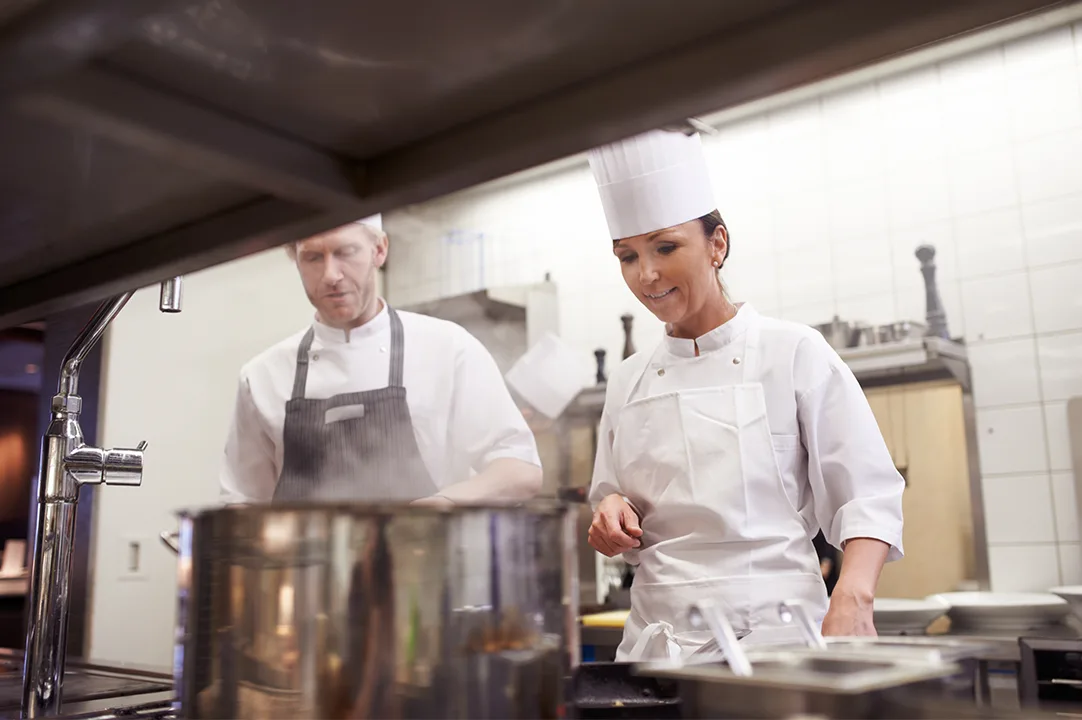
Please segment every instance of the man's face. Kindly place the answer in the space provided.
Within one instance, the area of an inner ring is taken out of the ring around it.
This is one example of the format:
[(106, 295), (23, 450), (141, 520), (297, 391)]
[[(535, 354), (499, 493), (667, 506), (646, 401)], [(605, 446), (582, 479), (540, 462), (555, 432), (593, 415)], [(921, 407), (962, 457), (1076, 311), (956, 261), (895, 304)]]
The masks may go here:
[(352, 224), (302, 241), (296, 245), (296, 262), (306, 294), (325, 324), (342, 329), (354, 327), (370, 319), (376, 304), (376, 273), (386, 260), (387, 241), (385, 236), (376, 237), (375, 233), (362, 225)]

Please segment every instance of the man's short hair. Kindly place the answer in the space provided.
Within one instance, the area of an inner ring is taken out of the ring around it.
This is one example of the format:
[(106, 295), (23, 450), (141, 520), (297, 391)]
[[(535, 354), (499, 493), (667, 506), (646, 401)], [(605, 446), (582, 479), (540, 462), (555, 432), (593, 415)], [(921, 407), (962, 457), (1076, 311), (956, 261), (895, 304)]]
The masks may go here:
[(351, 229), (359, 231), (374, 241), (378, 241), (386, 237), (386, 233), (380, 229), (373, 226), (362, 221), (354, 221), (354, 222), (326, 231), (317, 235), (288, 242), (285, 247), (287, 253), (291, 259), (296, 259), (297, 251), (301, 243), (320, 235), (338, 231), (345, 229)]

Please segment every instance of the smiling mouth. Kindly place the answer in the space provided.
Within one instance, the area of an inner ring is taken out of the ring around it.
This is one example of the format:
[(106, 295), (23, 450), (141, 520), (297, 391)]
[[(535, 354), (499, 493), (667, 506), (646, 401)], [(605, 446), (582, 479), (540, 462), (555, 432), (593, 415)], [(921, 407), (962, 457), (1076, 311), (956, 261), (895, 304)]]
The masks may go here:
[(655, 294), (643, 293), (646, 297), (652, 300), (659, 300), (666, 297), (676, 290), (672, 288), (660, 294)]

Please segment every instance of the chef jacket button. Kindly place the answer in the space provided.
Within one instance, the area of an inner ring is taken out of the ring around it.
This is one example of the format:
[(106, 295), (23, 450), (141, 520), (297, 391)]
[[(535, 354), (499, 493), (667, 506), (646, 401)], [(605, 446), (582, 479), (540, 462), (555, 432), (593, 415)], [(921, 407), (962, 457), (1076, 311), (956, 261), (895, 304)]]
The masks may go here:
[(318, 354), (314, 354), (312, 357), (313, 361), (318, 361), (319, 357), (319, 355)]
[(741, 363), (741, 359), (739, 357), (735, 357), (734, 359), (733, 357), (733, 364), (738, 365)]
[(379, 349), (381, 353), (385, 353), (387, 352), (387, 348), (385, 347), (380, 347), (380, 349)]
[(658, 376), (663, 376), (665, 375), (665, 371), (664, 368), (659, 368), (657, 372)]

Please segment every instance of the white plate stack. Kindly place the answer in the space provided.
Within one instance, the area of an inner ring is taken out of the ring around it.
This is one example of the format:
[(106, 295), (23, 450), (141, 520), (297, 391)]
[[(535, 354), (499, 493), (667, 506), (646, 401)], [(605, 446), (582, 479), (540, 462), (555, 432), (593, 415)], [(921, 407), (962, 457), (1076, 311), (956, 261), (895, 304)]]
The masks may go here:
[(1023, 631), (1062, 623), (1070, 611), (1070, 606), (1066, 600), (1052, 593), (1014, 593), (981, 591), (944, 593), (931, 596), (944, 602), (949, 606), (947, 614), (951, 621), (951, 631)]
[(933, 598), (919, 599), (893, 598), (875, 598), (873, 607), (874, 621), (877, 632), (883, 635), (922, 635), (933, 622), (947, 613), (949, 606), (944, 602)]

